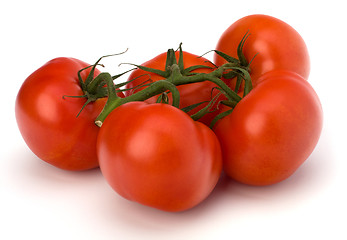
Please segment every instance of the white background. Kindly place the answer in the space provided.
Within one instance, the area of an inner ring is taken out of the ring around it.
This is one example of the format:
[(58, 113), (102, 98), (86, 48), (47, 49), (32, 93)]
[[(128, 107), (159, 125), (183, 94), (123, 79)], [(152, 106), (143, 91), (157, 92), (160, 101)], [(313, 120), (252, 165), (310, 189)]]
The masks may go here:
[[(346, 126), (346, 76), (347, 40), (346, 31), (347, 16), (344, 1), (240, 1), (177, 1), (131, 1), (36, 1), (12, 1), (1, 1), (0, 8), (1, 113), (0, 200), (0, 239), (180, 239), (318, 239), (347, 239), (346, 226), (346, 185), (347, 181)], [(289, 179), (279, 184), (267, 187), (249, 187), (223, 178), (209, 198), (194, 209), (181, 213), (168, 213), (142, 206), (119, 197), (107, 184), (98, 169), (84, 172), (68, 172), (57, 169), (39, 160), (27, 147), (21, 137), (15, 121), (14, 110), (15, 97), (22, 83), (28, 75), (49, 60), (61, 56), (73, 57), (92, 63), (103, 55), (129, 50), (125, 55), (105, 59), (106, 70), (114, 74), (127, 70), (128, 66), (117, 67), (122, 62), (143, 63), (169, 48), (177, 48), (182, 41), (184, 50), (200, 55), (214, 48), (220, 35), (228, 26), (241, 17), (256, 13), (268, 14), (281, 19), (293, 26), (304, 38), (308, 46), (311, 58), (311, 72), (309, 80), (320, 97), (324, 110), (324, 127), (321, 138), (314, 152), (301, 168)]]

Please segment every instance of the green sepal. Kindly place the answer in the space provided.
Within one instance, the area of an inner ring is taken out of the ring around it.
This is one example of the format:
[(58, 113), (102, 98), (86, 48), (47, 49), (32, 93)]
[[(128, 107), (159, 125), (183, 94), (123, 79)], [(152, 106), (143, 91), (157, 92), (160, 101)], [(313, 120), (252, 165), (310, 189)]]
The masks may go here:
[[(101, 57), (92, 65), (91, 64), (92, 68), (87, 77), (84, 84), (87, 86), (93, 81), (94, 77), (95, 70), (97, 65), (103, 66), (104, 65), (98, 63), (104, 58), (123, 54), (129, 49), (127, 49), (123, 52), (114, 54), (106, 55), (105, 55)], [(81, 86), (82, 88), (82, 85)]]
[(239, 75), (237, 75), (237, 78), (235, 88), (235, 92), (238, 92), (240, 89), (242, 81), (242, 77)]
[(140, 65), (133, 64), (129, 63), (126, 63), (133, 66), (135, 66), (140, 69), (144, 71), (145, 71), (157, 74), (158, 75), (164, 77), (162, 78), (166, 78), (168, 77), (170, 73), (168, 71), (164, 71), (157, 69), (147, 67)]
[(210, 128), (213, 129), (216, 123), (223, 118), (227, 116), (233, 112), (233, 109), (230, 109), (217, 115), (212, 121), (210, 125)]
[[(92, 68), (87, 77), (84, 83), (86, 85), (84, 86), (88, 86), (91, 83), (94, 78), (94, 75), (96, 67), (102, 59), (104, 57), (100, 57), (102, 58), (99, 58), (97, 62), (93, 65), (91, 65)], [(103, 66), (102, 64), (101, 66)]]
[(181, 110), (185, 112), (186, 113), (190, 112), (191, 111), (195, 108), (201, 105), (202, 104), (206, 103), (209, 101), (204, 101), (202, 102), (196, 103), (183, 108)]
[(237, 51), (237, 53), (241, 66), (246, 67), (250, 66), (249, 65), (249, 64), (244, 54), (243, 53), (243, 48), (246, 41), (250, 34), (249, 35), (249, 31), (247, 31), (245, 35), (243, 37), (241, 41), (238, 46)]
[(196, 73), (192, 73), (192, 71), (199, 69), (213, 69), (213, 68), (208, 66), (202, 65), (195, 65), (190, 67), (189, 67), (185, 69), (184, 68), (182, 72), (181, 70), (181, 74), (184, 76), (194, 75)]
[(243, 74), (239, 74), (239, 77), (242, 77), (245, 81), (244, 92), (243, 97), (244, 97), (253, 89), (252, 82), (250, 75), (248, 71), (242, 68), (236, 67), (231, 68), (234, 70), (237, 70), (241, 72)]
[(170, 69), (173, 64), (177, 64), (177, 60), (176, 58), (175, 51), (173, 49), (169, 49), (167, 52), (167, 56), (165, 66), (165, 70), (168, 75), (172, 72), (171, 71)]
[(224, 59), (228, 62), (231, 63), (235, 63), (235, 64), (239, 63), (239, 60), (222, 52), (217, 50), (213, 50), (213, 51)]
[(232, 79), (238, 75), (235, 71), (230, 71), (228, 72), (224, 74), (223, 73), (223, 78), (228, 79)]
[(215, 111), (216, 109), (211, 111), (211, 109), (213, 106), (215, 104), (222, 93), (223, 92), (219, 92), (215, 97), (214, 96), (210, 102), (203, 108), (196, 113), (192, 115), (191, 116), (192, 119), (196, 121), (197, 120), (201, 118), (207, 114)]
[(248, 30), (241, 40), (237, 48), (237, 55), (238, 59), (231, 56), (227, 54), (217, 50), (213, 50), (213, 51), (227, 61), (227, 62), (239, 65), (240, 66), (248, 68), (249, 66), (249, 64), (243, 52), (243, 48), (246, 41), (250, 35)]
[(112, 76), (113, 81), (114, 80), (120, 77), (125, 74), (134, 70), (136, 69), (131, 69), (129, 70), (124, 72), (116, 75)]
[(237, 104), (237, 102), (228, 100), (224, 100), (220, 102), (222, 103), (220, 104), (222, 104), (229, 107), (234, 108)]

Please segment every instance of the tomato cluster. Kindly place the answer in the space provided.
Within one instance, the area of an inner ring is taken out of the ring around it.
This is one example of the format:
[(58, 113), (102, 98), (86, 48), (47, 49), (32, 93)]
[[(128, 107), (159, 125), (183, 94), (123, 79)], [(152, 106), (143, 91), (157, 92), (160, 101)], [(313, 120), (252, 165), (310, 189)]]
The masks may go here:
[(180, 45), (179, 51), (170, 50), (133, 69), (126, 82), (114, 84), (114, 80), (120, 77), (125, 73), (114, 76), (97, 70), (101, 57), (93, 66), (73, 58), (59, 58), (51, 60), (28, 77), (23, 84), (16, 99), (16, 116), (19, 129), (29, 148), (41, 159), (59, 168), (76, 171), (100, 167), (102, 174), (113, 189), (124, 198), (166, 211), (182, 211), (192, 208), (207, 198), (216, 185), (223, 170), (232, 179), (249, 185), (268, 185), (280, 182), (292, 175), (313, 151), (319, 139), (322, 127), (323, 116), (321, 104), (317, 95), (308, 81), (310, 66), (308, 52), (304, 41), (294, 29), (279, 19), (264, 15), (249, 15), (235, 22), (222, 34), (215, 50), (213, 63), (202, 57), (183, 51)]

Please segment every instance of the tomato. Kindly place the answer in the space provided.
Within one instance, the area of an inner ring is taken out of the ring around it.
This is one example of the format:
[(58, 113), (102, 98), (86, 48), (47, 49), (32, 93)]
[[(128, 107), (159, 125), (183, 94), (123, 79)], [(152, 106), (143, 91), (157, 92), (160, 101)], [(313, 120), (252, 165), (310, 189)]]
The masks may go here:
[[(106, 99), (100, 99), (87, 105), (83, 110), (78, 117), (76, 117), (79, 112), (86, 101), (86, 98), (73, 98), (67, 97), (63, 98), (64, 95), (77, 96), (84, 95), (79, 83), (78, 75), (77, 74), (79, 70), (88, 66), (88, 64), (73, 58), (57, 58), (48, 62), (29, 76), (22, 85), (17, 96), (15, 107), (16, 118), (19, 129), (26, 143), (33, 153), (43, 160), (59, 168), (69, 170), (84, 170), (98, 167), (98, 163), (96, 153), (96, 140), (99, 129), (94, 123), (95, 119), (101, 111), (105, 103)], [(81, 72), (82, 79), (86, 79), (90, 69)], [(100, 73), (96, 68), (95, 76)]]
[[(205, 82), (200, 82), (183, 85), (177, 87), (180, 93), (180, 108), (184, 108), (200, 102), (207, 102), (202, 104), (188, 113), (191, 115), (197, 112), (207, 105), (210, 100), (219, 92), (217, 91), (212, 92), (213, 88), (218, 87), (214, 83), (207, 81), (203, 81)], [(132, 72), (128, 78), (129, 82), (126, 86), (126, 88), (133, 88), (140, 85), (144, 83), (148, 83), (149, 78), (154, 82), (165, 78), (157, 74), (148, 72), (140, 69), (137, 69)], [(211, 67), (211, 69), (205, 68), (201, 68), (191, 72), (208, 73), (213, 71), (215, 67), (212, 63), (205, 58), (183, 51), (184, 68), (186, 68), (197, 65), (201, 65)], [(167, 57), (167, 53), (162, 53), (154, 58), (142, 64), (142, 66), (152, 68), (158, 69), (164, 71)], [(206, 115), (198, 120), (200, 121), (208, 125), (209, 125), (212, 120), (219, 112), (215, 111)], [(143, 88), (143, 86), (132, 91), (125, 92), (126, 97), (127, 96), (137, 92)], [(153, 97), (145, 101), (151, 103), (155, 103), (158, 97)], [(179, 52), (176, 52), (176, 58), (179, 59)]]
[(102, 173), (112, 188), (119, 194), (125, 198), (158, 209), (175, 212), (190, 209), (205, 199), (214, 188), (219, 178), (222, 167), (221, 151), (218, 140), (211, 129), (199, 122), (195, 122), (184, 112), (170, 105), (161, 103), (149, 104), (142, 102), (131, 102), (119, 106), (108, 115), (102, 126), (98, 136), (97, 145), (97, 151)]
[(291, 176), (308, 157), (314, 149), (319, 139), (322, 127), (323, 116), (321, 104), (317, 95), (309, 83), (297, 74), (285, 71), (273, 71), (262, 76), (258, 85), (244, 98), (237, 104), (232, 113), (216, 123), (214, 130), (221, 144), (225, 171), (230, 177), (240, 182), (253, 185), (267, 185), (277, 183)]
[[(259, 77), (268, 72), (274, 70), (286, 70), (294, 72), (300, 75), (307, 80), (310, 72), (310, 63), (308, 51), (305, 42), (296, 30), (286, 23), (276, 18), (270, 16), (269, 15), (250, 15), (240, 19), (234, 23), (222, 34), (216, 47), (216, 50), (223, 52), (237, 59), (237, 47), (244, 35), (248, 32), (249, 35), (244, 44), (243, 48), (243, 52), (248, 63), (253, 59), (250, 65), (250, 72), (254, 86), (256, 85)], [(219, 66), (227, 62), (221, 57), (216, 53), (214, 56), (214, 63)]]

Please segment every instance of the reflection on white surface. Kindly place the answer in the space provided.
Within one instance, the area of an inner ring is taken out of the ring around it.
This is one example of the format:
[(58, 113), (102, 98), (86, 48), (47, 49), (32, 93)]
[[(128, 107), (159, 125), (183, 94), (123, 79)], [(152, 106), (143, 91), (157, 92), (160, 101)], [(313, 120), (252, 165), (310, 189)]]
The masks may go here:
[[(7, 171), (7, 183), (4, 187), (7, 191), (7, 195), (3, 200), (8, 207), (3, 209), (8, 217), (6, 224), (8, 230), (12, 229), (15, 236), (22, 236), (23, 232), (13, 231), (17, 224), (22, 225), (27, 235), (32, 236), (39, 234), (41, 238), (50, 236), (51, 232), (57, 232), (53, 239), (62, 239), (67, 233), (78, 238), (95, 239), (100, 236), (104, 239), (112, 239), (116, 236), (126, 236), (130, 239), (137, 239), (140, 235), (142, 239), (184, 239), (188, 236), (192, 239), (207, 239), (213, 235), (217, 237), (227, 233), (236, 236), (254, 237), (260, 234), (268, 234), (273, 237), (278, 236), (284, 231), (288, 231), (288, 223), (295, 232), (288, 232), (288, 237), (294, 237), (297, 231), (307, 229), (314, 231), (318, 227), (320, 234), (328, 234), (322, 227), (327, 223), (318, 216), (324, 214), (333, 217), (329, 206), (334, 203), (330, 200), (337, 201), (336, 192), (331, 188), (335, 178), (336, 170), (329, 160), (332, 156), (329, 135), (324, 133), (316, 150), (293, 176), (281, 183), (265, 187), (256, 187), (240, 184), (223, 175), (216, 188), (207, 200), (191, 210), (179, 213), (169, 213), (143, 206), (137, 203), (126, 200), (121, 197), (109, 187), (98, 169), (82, 172), (71, 172), (60, 170), (38, 159), (24, 146), (16, 147), (17, 151), (9, 151), (6, 167)], [(263, 227), (271, 224), (271, 230)], [(249, 231), (250, 225), (255, 231)]]

